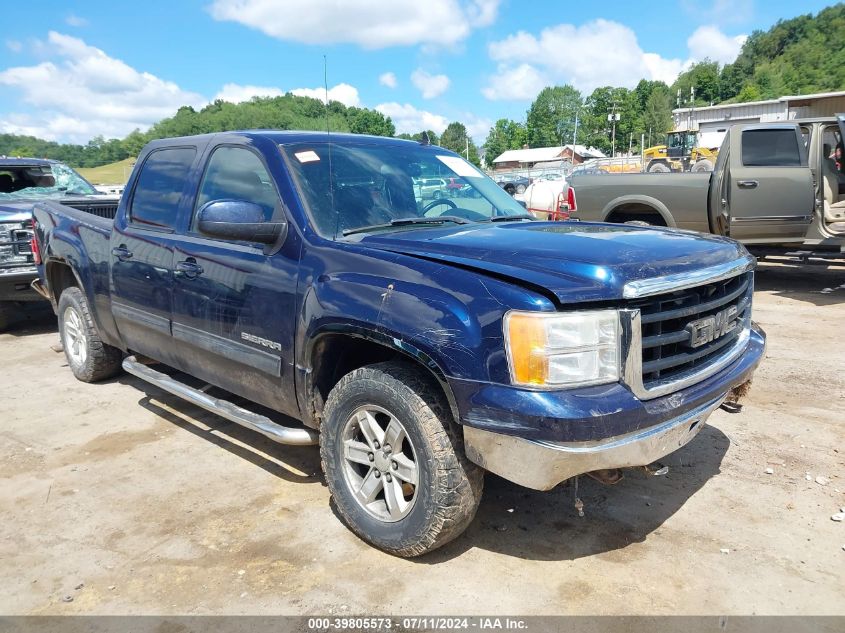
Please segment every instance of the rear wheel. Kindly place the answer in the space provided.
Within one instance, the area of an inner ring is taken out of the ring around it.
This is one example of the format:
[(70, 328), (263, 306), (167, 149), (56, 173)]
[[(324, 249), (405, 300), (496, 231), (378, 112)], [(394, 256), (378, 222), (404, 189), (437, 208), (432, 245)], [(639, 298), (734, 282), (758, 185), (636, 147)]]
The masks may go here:
[(473, 519), (479, 503), (483, 486), (483, 471), (465, 457), (461, 434), (453, 422), (444, 398), (432, 381), (414, 367), (405, 363), (387, 362), (358, 369), (345, 376), (330, 392), (325, 406), (320, 438), (322, 463), (328, 486), (339, 513), (350, 529), (367, 542), (391, 554), (408, 557), (420, 555), (439, 547), (460, 535)]
[(58, 305), (58, 318), (60, 335), (68, 365), (76, 378), (84, 382), (93, 382), (115, 376), (121, 369), (122, 353), (119, 349), (104, 343), (101, 339), (91, 316), (87, 300), (81, 290), (76, 287), (68, 287), (61, 295)]

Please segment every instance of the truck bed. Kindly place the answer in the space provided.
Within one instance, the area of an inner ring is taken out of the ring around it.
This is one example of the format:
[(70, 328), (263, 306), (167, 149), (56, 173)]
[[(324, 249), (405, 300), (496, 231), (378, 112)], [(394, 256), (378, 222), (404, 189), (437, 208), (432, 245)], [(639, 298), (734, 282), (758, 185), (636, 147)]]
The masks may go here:
[(613, 213), (623, 210), (634, 211), (646, 204), (672, 219), (666, 223), (685, 229), (709, 232), (708, 202), (711, 173), (630, 173), (598, 176), (588, 174), (572, 176), (570, 184), (576, 192), (577, 210), (573, 217), (586, 221), (607, 221)]

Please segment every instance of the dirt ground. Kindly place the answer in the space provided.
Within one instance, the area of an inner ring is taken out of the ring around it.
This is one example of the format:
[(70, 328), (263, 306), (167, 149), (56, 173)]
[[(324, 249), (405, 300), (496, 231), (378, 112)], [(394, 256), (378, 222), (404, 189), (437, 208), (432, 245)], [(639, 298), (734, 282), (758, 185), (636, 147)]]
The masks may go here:
[(568, 485), (547, 493), (532, 492), (489, 475), (478, 517), (461, 539), (418, 560), (399, 560), (368, 547), (343, 527), (331, 509), (315, 448), (285, 447), (197, 409), (128, 376), (98, 385), (79, 384), (51, 346), (58, 341), (51, 316), (23, 324), (0, 337), (0, 509), (0, 614), (845, 614), (845, 524), (830, 519), (845, 503), (845, 268), (763, 266), (757, 277), (754, 314), (769, 335), (768, 353), (740, 415), (717, 411), (695, 441), (664, 460), (670, 474), (658, 478), (633, 470), (614, 488), (582, 477), (580, 490), (587, 516), (578, 518)]

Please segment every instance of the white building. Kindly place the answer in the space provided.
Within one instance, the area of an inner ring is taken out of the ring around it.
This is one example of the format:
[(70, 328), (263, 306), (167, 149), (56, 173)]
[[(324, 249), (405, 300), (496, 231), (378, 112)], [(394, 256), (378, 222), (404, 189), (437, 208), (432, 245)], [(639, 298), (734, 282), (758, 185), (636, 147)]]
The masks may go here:
[(531, 168), (540, 163), (565, 161), (577, 164), (592, 158), (600, 158), (605, 156), (600, 150), (582, 145), (575, 145), (570, 144), (562, 146), (537, 148), (529, 148), (506, 151), (492, 161), (494, 170)]
[(699, 130), (702, 134), (715, 133), (724, 134), (730, 125), (762, 122), (785, 121), (796, 119), (832, 116), (837, 113), (845, 112), (845, 91), (793, 96), (785, 96), (778, 99), (741, 103), (716, 105), (707, 107), (681, 108), (673, 110), (673, 119), (676, 130)]

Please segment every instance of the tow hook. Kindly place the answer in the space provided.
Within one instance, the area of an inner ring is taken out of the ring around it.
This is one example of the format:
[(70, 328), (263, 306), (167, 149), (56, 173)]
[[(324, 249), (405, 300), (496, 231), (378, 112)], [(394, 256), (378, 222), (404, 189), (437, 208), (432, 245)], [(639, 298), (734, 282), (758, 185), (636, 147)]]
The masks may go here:
[(651, 476), (662, 476), (668, 474), (669, 470), (669, 467), (659, 462), (655, 462), (651, 464), (643, 466), (644, 471)]
[(731, 390), (720, 408), (730, 413), (738, 413), (742, 411), (743, 406), (739, 401), (749, 393), (751, 385), (751, 380), (749, 380), (731, 389)]
[(605, 485), (614, 485), (620, 482), (624, 477), (621, 469), (615, 468), (613, 469), (603, 469), (587, 472), (586, 475)]

